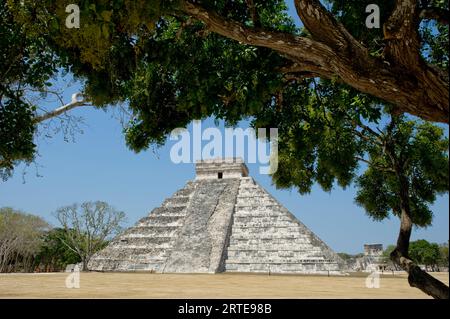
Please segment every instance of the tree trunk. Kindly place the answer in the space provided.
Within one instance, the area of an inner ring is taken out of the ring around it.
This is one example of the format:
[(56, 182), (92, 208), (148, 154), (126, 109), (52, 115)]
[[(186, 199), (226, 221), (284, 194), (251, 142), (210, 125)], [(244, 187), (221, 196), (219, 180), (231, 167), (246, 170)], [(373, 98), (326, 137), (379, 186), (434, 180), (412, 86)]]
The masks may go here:
[(402, 174), (400, 169), (396, 169), (398, 177), (400, 181), (401, 188), (400, 192), (401, 214), (401, 225), (396, 247), (390, 256), (392, 261), (408, 273), (408, 281), (411, 287), (415, 287), (436, 299), (449, 299), (449, 288), (443, 283), (421, 269), (409, 257), (408, 252), (411, 233), (413, 224), (411, 219), (411, 215), (409, 201), (409, 186), (407, 178)]
[(80, 271), (84, 271), (87, 270), (87, 266), (88, 262), (87, 258), (83, 258), (82, 261), (82, 269), (80, 269)]

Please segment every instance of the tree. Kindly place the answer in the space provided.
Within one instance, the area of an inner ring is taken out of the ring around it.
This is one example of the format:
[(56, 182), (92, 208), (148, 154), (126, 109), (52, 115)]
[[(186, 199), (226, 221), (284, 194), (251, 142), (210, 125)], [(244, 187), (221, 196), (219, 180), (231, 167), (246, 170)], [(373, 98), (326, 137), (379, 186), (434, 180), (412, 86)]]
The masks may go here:
[(447, 192), (449, 188), (448, 151), (448, 139), (444, 136), (443, 129), (426, 122), (420, 122), (397, 116), (384, 117), (381, 123), (362, 121), (360, 115), (366, 113), (368, 118), (377, 116), (360, 95), (353, 92), (333, 89), (333, 85), (313, 84), (309, 90), (316, 91), (314, 96), (295, 89), (285, 92), (282, 112), (274, 108), (265, 110), (256, 116), (255, 127), (279, 127), (278, 171), (271, 177), (277, 187), (284, 188), (296, 187), (300, 193), (308, 193), (316, 181), (325, 191), (331, 191), (335, 184), (345, 188), (354, 181), (358, 190), (355, 202), (364, 208), (368, 215), (375, 220), (382, 220), (393, 214), (401, 219), (401, 226), (396, 247), (391, 254), (392, 261), (407, 272), (410, 285), (414, 286), (435, 297), (448, 298), (448, 288), (443, 284), (421, 270), (408, 256), (409, 242), (413, 225), (425, 227), (431, 224), (432, 213), (427, 206), (434, 202), (437, 195)]
[[(385, 104), (390, 104), (395, 114), (410, 113), (429, 120), (448, 123), (448, 18), (448, 2), (440, 0), (379, 0), (381, 28), (368, 28), (366, 8), (373, 1), (305, 0), (291, 1), (304, 25), (298, 29), (287, 14), (285, 2), (280, 0), (199, 1), (121, 0), (81, 1), (80, 6), (80, 29), (67, 28), (67, 20), (74, 14), (66, 11), (71, 0), (16, 3), (10, 0), (3, 3), (4, 14), (12, 28), (17, 28), (24, 39), (44, 42), (38, 61), (47, 66), (46, 57), (50, 55), (49, 66), (32, 79), (44, 79), (57, 68), (71, 72), (84, 83), (83, 103), (63, 103), (60, 108), (33, 116), (28, 106), (17, 104), (19, 114), (10, 113), (11, 117), (27, 116), (23, 138), (5, 152), (9, 171), (16, 160), (29, 160), (33, 158), (32, 133), (40, 119), (47, 119), (82, 105), (95, 105), (99, 107), (125, 102), (129, 104), (132, 115), (126, 131), (127, 144), (135, 151), (146, 149), (152, 143), (163, 143), (171, 129), (185, 126), (192, 120), (214, 115), (232, 124), (245, 117), (252, 116), (271, 103), (279, 104), (282, 91), (294, 80), (297, 84), (319, 78), (341, 83), (343, 89), (352, 88)], [(14, 42), (5, 47), (6, 56), (11, 56), (14, 48), (23, 47)], [(13, 121), (4, 121), (5, 131), (14, 133)], [(14, 62), (22, 65), (29, 61), (25, 57)], [(15, 64), (5, 59), (5, 67)], [(23, 146), (27, 153), (18, 152)]]
[(389, 260), (390, 258), (390, 254), (395, 250), (396, 246), (394, 245), (388, 245), (385, 250), (384, 250), (382, 255), (385, 259)]
[(390, 257), (391, 253), (395, 250), (396, 246), (394, 245), (388, 245), (384, 251), (383, 252), (382, 256), (385, 262), (396, 271), (402, 269), (395, 263), (393, 263)]
[(87, 265), (92, 255), (104, 247), (107, 239), (121, 231), (121, 224), (125, 218), (124, 212), (118, 211), (106, 203), (99, 201), (95, 202), (85, 202), (80, 205), (76, 204), (59, 208), (55, 213), (55, 215), (64, 231), (64, 236), (59, 237), (63, 244), (79, 256), (83, 265), (83, 270), (87, 269)]
[(439, 247), (440, 251), (440, 258), (439, 263), (440, 261), (440, 266), (447, 267), (448, 270), (449, 266), (449, 251), (448, 242), (443, 244), (442, 243)]
[(415, 263), (425, 265), (425, 267), (431, 266), (431, 269), (434, 271), (439, 261), (440, 257), (440, 252), (439, 245), (435, 243), (430, 243), (424, 239), (420, 240), (414, 241), (410, 243), (409, 251), (409, 255)]
[(66, 246), (64, 243), (69, 241), (69, 237), (66, 233), (74, 230), (67, 230), (60, 228), (54, 228), (46, 233), (39, 251), (35, 259), (35, 264), (45, 271), (53, 271), (64, 270), (67, 265), (81, 262), (80, 256)]
[[(58, 55), (67, 59), (74, 68), (74, 73), (88, 77), (87, 91), (100, 100), (111, 102), (121, 95), (121, 86), (130, 82), (138, 73), (164, 72), (167, 76), (170, 69), (158, 70), (169, 57), (176, 66), (190, 62), (193, 70), (212, 61), (214, 57), (202, 63), (191, 57), (190, 61), (179, 55), (179, 61), (173, 54), (179, 38), (182, 42), (185, 30), (201, 47), (199, 53), (213, 49), (221, 56), (222, 44), (238, 44), (239, 50), (253, 48), (260, 62), (267, 62), (268, 52), (282, 60), (285, 68), (272, 69), (280, 76), (317, 77), (325, 79), (336, 79), (358, 90), (394, 105), (397, 113), (410, 113), (426, 119), (448, 123), (448, 78), (445, 73), (448, 62), (448, 45), (444, 42), (448, 28), (448, 3), (440, 0), (431, 1), (419, 0), (377, 1), (380, 9), (382, 28), (368, 28), (365, 23), (367, 18), (366, 8), (372, 1), (347, 1), (329, 0), (322, 3), (318, 0), (294, 0), (293, 4), (304, 26), (300, 31), (296, 29), (284, 11), (286, 7), (284, 1), (275, 0), (207, 1), (178, 0), (174, 1), (83, 1), (80, 7), (81, 26), (77, 33), (64, 25), (68, 15), (65, 10), (70, 0), (54, 2), (45, 2), (12, 8), (21, 19), (37, 24), (41, 23), (31, 14), (42, 15), (49, 19), (44, 22), (51, 34), (50, 41)], [(180, 87), (182, 83), (176, 77), (163, 84)], [(165, 92), (177, 100), (183, 100), (185, 96)], [(258, 72), (259, 68), (256, 64), (251, 71)], [(433, 26), (428, 25), (426, 21), (433, 21)], [(165, 58), (158, 49), (164, 50)], [(97, 71), (95, 75), (88, 75), (93, 71)], [(115, 93), (108, 98), (107, 93)]]
[(357, 185), (359, 189), (356, 199), (357, 203), (363, 207), (370, 216), (377, 220), (385, 219), (390, 212), (401, 219), (401, 223), (396, 248), (391, 254), (391, 260), (409, 273), (408, 280), (411, 286), (416, 287), (435, 297), (448, 298), (448, 287), (420, 269), (409, 256), (410, 240), (413, 225), (424, 227), (431, 224), (433, 214), (427, 206), (434, 202), (437, 194), (447, 193), (449, 188), (448, 151), (448, 139), (444, 137), (443, 130), (428, 123), (419, 124), (394, 117), (383, 132), (375, 135), (378, 142), (371, 141), (368, 150), (370, 161), (368, 168), (364, 174), (357, 179)]
[(345, 262), (347, 262), (353, 258), (353, 256), (347, 253), (341, 252), (342, 253), (338, 253), (338, 256), (342, 258)]
[(390, 264), (391, 267), (392, 265), (395, 270), (400, 270), (400, 267), (396, 264), (391, 261), (391, 255), (392, 253), (395, 249), (395, 245), (388, 245), (384, 251), (383, 250), (383, 255), (382, 255), (385, 262)]
[[(35, 108), (23, 99), (23, 87), (28, 85), (34, 87), (42, 87), (54, 70), (53, 62), (49, 56), (37, 54), (41, 50), (46, 53), (45, 43), (37, 38), (31, 39), (21, 27), (14, 21), (13, 16), (8, 9), (6, 1), (2, 1), (0, 5), (0, 17), (1, 21), (0, 28), (0, 100), (0, 177), (5, 178), (9, 176), (15, 163), (19, 160), (30, 162), (34, 156), (35, 148), (33, 137), (35, 130), (33, 119)], [(35, 57), (40, 55), (41, 59)]]
[[(20, 162), (31, 163), (34, 159), (37, 147), (34, 142), (34, 137), (37, 131), (37, 124), (77, 107), (90, 104), (83, 98), (78, 98), (68, 103), (64, 103), (59, 93), (52, 86), (52, 79), (57, 73), (61, 65), (61, 61), (57, 55), (49, 49), (48, 39), (45, 35), (37, 33), (33, 30), (33, 26), (27, 26), (17, 22), (9, 9), (10, 1), (1, 1), (0, 6), (0, 133), (0, 178), (4, 180), (11, 176), (14, 168)], [(48, 94), (54, 96), (62, 105), (54, 110), (49, 111), (38, 103), (43, 102)]]
[(34, 257), (38, 254), (43, 238), (44, 233), (51, 227), (40, 217), (32, 215), (7, 207), (4, 207), (0, 209), (0, 272), (25, 271), (31, 271), (34, 264)]

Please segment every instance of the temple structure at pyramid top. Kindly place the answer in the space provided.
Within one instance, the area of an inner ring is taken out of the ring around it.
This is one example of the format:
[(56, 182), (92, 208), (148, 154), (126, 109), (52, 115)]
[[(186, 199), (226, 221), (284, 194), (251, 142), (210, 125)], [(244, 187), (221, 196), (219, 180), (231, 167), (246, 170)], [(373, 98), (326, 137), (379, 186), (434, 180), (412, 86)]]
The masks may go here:
[(196, 180), (207, 179), (219, 179), (236, 178), (247, 177), (249, 173), (248, 169), (244, 162), (241, 158), (226, 158), (224, 159), (217, 159), (201, 160), (196, 162)]
[(344, 269), (344, 262), (320, 239), (249, 176), (249, 171), (242, 159), (229, 158), (225, 159), (202, 160), (196, 163), (196, 177), (146, 216), (112, 240), (107, 247), (93, 256), (88, 265), (89, 270), (102, 271), (144, 271), (166, 273), (261, 272), (284, 273), (341, 274)]

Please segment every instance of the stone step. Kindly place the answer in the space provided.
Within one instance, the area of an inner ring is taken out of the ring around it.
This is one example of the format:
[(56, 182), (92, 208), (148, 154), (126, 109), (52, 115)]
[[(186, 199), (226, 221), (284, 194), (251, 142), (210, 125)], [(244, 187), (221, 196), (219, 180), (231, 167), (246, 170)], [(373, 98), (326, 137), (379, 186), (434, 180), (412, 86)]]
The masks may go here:
[(284, 231), (265, 231), (260, 228), (243, 228), (233, 229), (231, 235), (231, 239), (240, 240), (253, 240), (260, 239), (266, 241), (273, 239), (285, 238), (289, 238), (290, 240), (294, 238), (300, 239), (302, 240), (298, 242), (304, 242), (306, 239), (305, 235), (300, 232)]
[(179, 228), (179, 226), (156, 225), (151, 226), (136, 226), (128, 229), (119, 237), (122, 239), (126, 238), (139, 237), (158, 236), (169, 237), (175, 235)]
[(158, 271), (162, 266), (163, 268), (163, 264), (161, 263), (140, 263), (142, 264), (137, 264), (129, 265), (127, 268), (127, 270), (132, 271), (151, 271), (149, 270)]
[(230, 263), (225, 265), (226, 271), (235, 272), (261, 272), (282, 273), (292, 273), (315, 274), (321, 274), (319, 273), (328, 274), (332, 274), (334, 273), (339, 274), (339, 266), (335, 263), (311, 264), (279, 264), (271, 263), (273, 264), (261, 263), (263, 264), (252, 263), (244, 264), (238, 263), (234, 264)]
[(167, 207), (185, 207), (188, 205), (190, 197), (188, 196), (179, 196), (175, 197), (172, 197), (167, 199), (163, 202), (162, 206)]
[(145, 238), (145, 241), (132, 243), (134, 244), (118, 243), (114, 242), (108, 247), (107, 251), (113, 252), (124, 251), (128, 252), (130, 254), (138, 254), (155, 253), (159, 254), (164, 252), (173, 248), (173, 238), (154, 237), (156, 238), (149, 239)]
[[(229, 249), (235, 248), (256, 249), (255, 247), (266, 250), (270, 250), (271, 247), (275, 247), (272, 249), (299, 249), (297, 250), (310, 249), (317, 246), (313, 246), (310, 242), (308, 242), (302, 239), (297, 239), (293, 240), (290, 238), (276, 238), (265, 240), (261, 240), (258, 238), (240, 238), (232, 237), (230, 240)], [(318, 246), (317, 249), (321, 249)]]
[(324, 253), (319, 250), (307, 248), (301, 249), (294, 251), (289, 250), (285, 249), (275, 250), (269, 250), (272, 248), (268, 246), (252, 246), (248, 247), (231, 247), (227, 251), (227, 256), (263, 256), (278, 256), (283, 258), (288, 257), (302, 258), (306, 256), (309, 257), (320, 258), (324, 257)]
[[(95, 260), (99, 261), (100, 260), (107, 260), (112, 259), (117, 260), (128, 261), (129, 263), (133, 263), (138, 261), (141, 262), (146, 262), (152, 260), (155, 262), (157, 261), (159, 262), (164, 261), (169, 257), (169, 253), (162, 254), (164, 253), (159, 254), (155, 253), (149, 254), (133, 254), (133, 255), (121, 253), (114, 252), (110, 252), (108, 259), (103, 256), (98, 256)], [(132, 250), (130, 253), (133, 252)]]
[(256, 257), (240, 258), (242, 257), (236, 258), (230, 258), (226, 260), (226, 263), (233, 264), (233, 263), (248, 264), (306, 264), (313, 264), (328, 263), (332, 262), (331, 260), (319, 259), (312, 259), (304, 258), (306, 259), (298, 258), (281, 258), (268, 256), (266, 257)]
[[(93, 270), (102, 270), (111, 271), (112, 268), (114, 272), (115, 271), (125, 271), (123, 272), (132, 271), (160, 272), (158, 271), (163, 268), (164, 262), (146, 263), (131, 263), (128, 261), (114, 260), (116, 261), (103, 261), (102, 263), (94, 262), (90, 263), (90, 268)], [(95, 269), (95, 263), (99, 264), (98, 265), (98, 269)]]
[(254, 221), (250, 219), (251, 220), (235, 220), (233, 224), (233, 231), (242, 232), (274, 232), (272, 231), (279, 232), (277, 231), (288, 233), (288, 232), (295, 233), (300, 233), (301, 231), (297, 225), (292, 222), (288, 220), (280, 220), (273, 223), (272, 225), (266, 222), (262, 222), (257, 220)]
[(241, 223), (245, 224), (246, 223), (267, 225), (268, 226), (276, 225), (278, 222), (282, 223), (287, 222), (291, 222), (293, 226), (295, 225), (294, 221), (288, 216), (284, 215), (274, 216), (244, 216), (235, 214), (233, 219), (234, 223)]
[(287, 247), (292, 247), (300, 245), (313, 245), (308, 239), (308, 235), (302, 234), (295, 234), (291, 235), (281, 234), (283, 235), (277, 234), (274, 235), (272, 234), (260, 236), (256, 236), (256, 237), (251, 234), (239, 233), (235, 233), (230, 236), (230, 244), (235, 243), (233, 242), (248, 244), (252, 243), (269, 244), (278, 244), (287, 245)]
[(236, 203), (235, 207), (236, 211), (240, 210), (249, 211), (257, 211), (255, 210), (262, 211), (273, 211), (282, 212), (282, 207), (274, 202), (275, 203), (261, 205), (251, 204), (240, 203), (238, 204)]
[(145, 263), (149, 264), (163, 263), (166, 261), (167, 257), (150, 256), (151, 257), (145, 256), (141, 256), (137, 255), (139, 256), (133, 256), (133, 258), (127, 258), (129, 259), (121, 258), (113, 257), (113, 256), (109, 258), (102, 258), (100, 257), (95, 260), (100, 262), (103, 261), (127, 262), (130, 263), (130, 262), (137, 263)]
[(164, 207), (159, 207), (154, 209), (147, 217), (153, 218), (157, 218), (160, 216), (164, 216), (177, 215), (184, 214), (186, 209), (186, 206), (162, 206)]
[(252, 211), (250, 210), (240, 208), (235, 211), (234, 216), (237, 217), (286, 217), (286, 215), (279, 211), (269, 211), (261, 209), (256, 209)]
[(256, 206), (262, 207), (273, 206), (277, 205), (277, 203), (269, 198), (265, 197), (238, 197), (236, 201), (236, 205), (237, 207)]
[[(320, 249), (313, 247), (310, 245), (304, 245), (300, 247), (286, 247), (279, 249), (266, 245), (251, 245), (247, 246), (230, 246), (227, 250), (228, 255), (257, 256), (266, 256), (275, 254), (282, 256), (307, 256), (318, 257), (322, 258), (323, 256)], [(281, 245), (277, 246), (280, 247)]]
[(144, 218), (139, 221), (138, 227), (143, 226), (156, 226), (160, 225), (161, 226), (181, 226), (185, 217), (182, 215), (174, 215), (172, 216), (162, 216), (154, 217), (156, 216), (148, 217)]
[(253, 194), (259, 196), (270, 197), (270, 196), (267, 192), (262, 189), (258, 187), (242, 187), (242, 184), (239, 189), (238, 196), (246, 197)]
[(249, 176), (247, 177), (240, 178), (240, 185), (256, 185), (256, 183), (252, 177)]
[(113, 245), (116, 246), (126, 247), (134, 245), (140, 246), (143, 245), (158, 245), (171, 242), (173, 240), (174, 236), (164, 236), (160, 235), (162, 236), (142, 237), (129, 237), (121, 238), (116, 241), (114, 241)]
[(292, 234), (262, 234), (255, 236), (251, 234), (245, 233), (232, 233), (231, 239), (240, 240), (240, 239), (245, 240), (254, 240), (258, 239), (261, 241), (282, 240), (288, 240), (290, 241), (296, 239), (303, 241), (304, 241), (305, 238), (303, 234), (296, 233)]
[(186, 217), (187, 215), (187, 211), (184, 211), (180, 213), (160, 213), (158, 217), (154, 216), (152, 216), (152, 218), (159, 219), (159, 217), (173, 217), (173, 218), (177, 217), (182, 219)]
[[(244, 246), (231, 246), (227, 251), (227, 256), (265, 256), (274, 255), (287, 257), (292, 256), (300, 256), (319, 257), (323, 257), (324, 255), (322, 251), (311, 247), (304, 247), (300, 248), (292, 247), (289, 249), (285, 247), (280, 249), (272, 249), (272, 247), (268, 245), (265, 246), (261, 245), (250, 245), (246, 247)], [(293, 249), (297, 249), (294, 251)]]
[(196, 186), (195, 183), (191, 182), (184, 188), (179, 190), (172, 195), (172, 197), (186, 196), (190, 196), (195, 189)]
[(140, 233), (132, 234), (122, 235), (118, 241), (123, 244), (131, 244), (139, 241), (143, 241), (147, 240), (148, 241), (152, 240), (152, 238), (174, 238), (177, 236), (177, 232), (161, 232), (159, 233), (151, 232), (144, 234)]
[(287, 251), (294, 252), (303, 252), (308, 251), (312, 252), (321, 251), (321, 249), (308, 243), (302, 243), (290, 244), (289, 242), (279, 243), (281, 242), (276, 243), (267, 241), (267, 242), (256, 241), (250, 242), (251, 241), (241, 242), (237, 242), (234, 240), (230, 244), (227, 249), (229, 251), (263, 251), (264, 253), (269, 252)]
[(249, 191), (263, 193), (267, 193), (265, 189), (255, 184), (252, 183), (254, 182), (243, 181), (241, 180), (239, 187), (239, 193), (243, 192), (244, 191)]
[(137, 234), (132, 234), (125, 236), (122, 237), (122, 242), (136, 239), (141, 239), (160, 238), (173, 238), (177, 236), (177, 233), (175, 232), (163, 232), (161, 233), (157, 233)]
[(253, 195), (253, 194), (257, 196), (264, 197), (270, 197), (268, 193), (267, 193), (263, 190), (257, 187), (253, 188), (251, 187), (249, 188), (245, 187), (245, 188), (241, 186), (239, 189), (238, 196), (247, 197)]
[(258, 185), (253, 183), (254, 182), (242, 181), (242, 179), (239, 187), (239, 191), (246, 191), (244, 190), (253, 191), (259, 191), (266, 192), (263, 188)]
[(146, 256), (133, 256), (133, 258), (129, 258), (129, 256), (115, 256), (113, 255), (108, 258), (96, 258), (95, 260), (91, 260), (89, 264), (96, 263), (97, 267), (101, 264), (121, 264), (120, 268), (125, 268), (129, 265), (140, 263), (163, 264), (164, 264), (167, 259), (166, 255), (161, 257), (155, 256), (150, 257)]
[(265, 207), (265, 206), (269, 205), (270, 206), (278, 204), (269, 197), (265, 196), (255, 196), (249, 195), (251, 196), (238, 196), (236, 199), (236, 205), (239, 206), (246, 206), (244, 205), (251, 206), (255, 205), (261, 206), (261, 205)]
[(316, 259), (321, 260), (326, 259), (323, 255), (321, 251), (307, 250), (306, 249), (302, 251), (289, 251), (285, 250), (281, 251), (259, 250), (228, 250), (227, 255), (228, 259), (236, 259), (267, 258), (290, 259), (302, 260), (305, 259)]

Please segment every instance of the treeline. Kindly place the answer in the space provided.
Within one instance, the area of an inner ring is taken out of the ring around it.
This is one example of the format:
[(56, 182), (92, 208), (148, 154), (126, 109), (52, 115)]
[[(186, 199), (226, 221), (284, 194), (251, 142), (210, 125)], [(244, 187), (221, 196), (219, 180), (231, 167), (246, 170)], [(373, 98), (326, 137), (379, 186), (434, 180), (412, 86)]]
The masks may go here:
[[(421, 240), (412, 241), (409, 246), (408, 253), (410, 258), (419, 266), (427, 271), (448, 271), (449, 265), (449, 246), (448, 242), (439, 244), (437, 243), (431, 243), (424, 239), (419, 239)], [(395, 248), (395, 245), (388, 245), (386, 249), (380, 254), (378, 261), (385, 264), (390, 270), (402, 270), (397, 264), (393, 263), (390, 257)], [(349, 264), (353, 263), (357, 260), (365, 257), (364, 253), (353, 254), (341, 253), (337, 253), (343, 260)]]
[[(419, 239), (421, 240), (412, 241), (409, 246), (409, 256), (414, 262), (422, 267), (427, 271), (442, 271), (445, 267), (447, 271), (449, 267), (449, 246), (448, 242), (439, 244), (437, 243), (431, 243), (424, 239)], [(387, 262), (389, 262), (391, 252), (395, 249), (395, 245), (389, 245), (383, 253), (383, 255), (386, 259)]]
[(71, 205), (60, 208), (55, 212), (55, 216), (59, 223), (59, 227), (53, 227), (41, 217), (33, 215), (8, 207), (0, 208), (0, 272), (49, 272), (65, 270), (67, 265), (81, 263), (84, 270), (92, 255), (106, 246), (110, 238), (118, 233), (121, 229), (121, 224), (124, 220), (125, 214), (116, 210), (104, 202), (97, 201)]
[(32, 271), (36, 268), (37, 258), (40, 253), (43, 246), (45, 235), (51, 232), (49, 224), (40, 217), (13, 210), (12, 208), (0, 208), (0, 272)]

